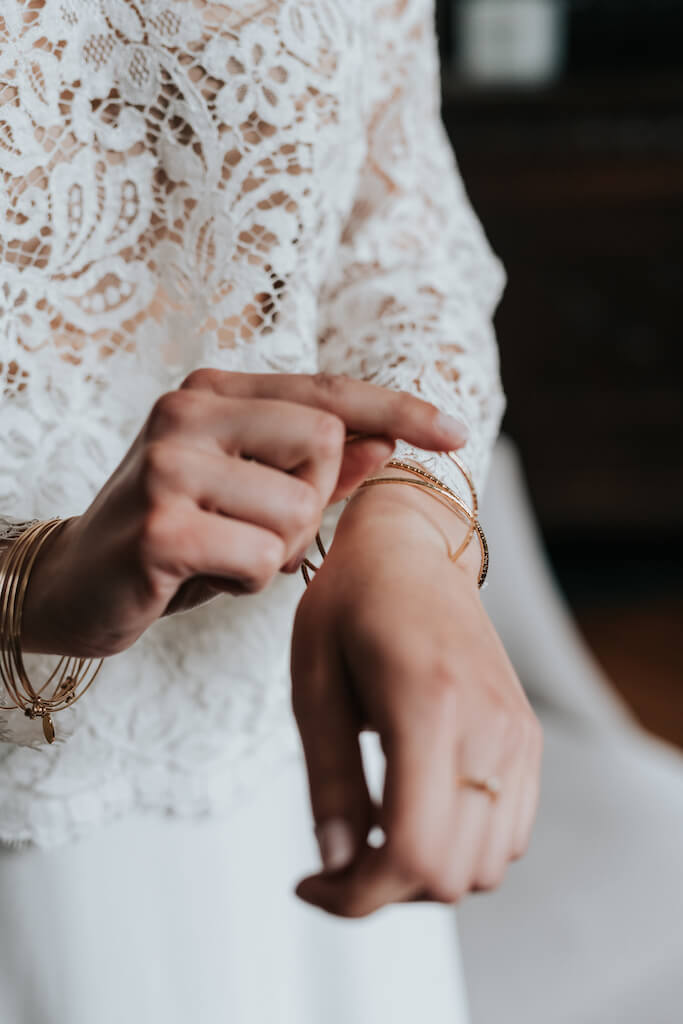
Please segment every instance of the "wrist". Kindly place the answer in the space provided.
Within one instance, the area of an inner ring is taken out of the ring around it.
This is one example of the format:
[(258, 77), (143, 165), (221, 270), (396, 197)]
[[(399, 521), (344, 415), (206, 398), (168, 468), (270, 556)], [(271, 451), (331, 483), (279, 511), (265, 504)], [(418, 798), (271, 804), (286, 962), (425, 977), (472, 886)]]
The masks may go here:
[[(393, 485), (384, 484), (357, 490), (344, 508), (334, 539), (362, 556), (370, 548), (389, 549), (395, 553), (399, 545), (409, 545), (412, 552), (418, 549), (427, 556), (449, 562), (449, 554), (459, 548), (469, 529), (469, 522), (436, 496), (416, 488), (397, 483)], [(476, 587), (481, 563), (480, 551), (475, 535), (455, 562), (449, 563)], [(411, 477), (393, 470), (382, 475)]]
[(66, 653), (60, 613), (62, 605), (66, 580), (62, 554), (69, 542), (69, 536), (77, 519), (68, 519), (45, 543), (39, 553), (31, 573), (24, 601), (21, 625), (21, 646), (24, 653), (61, 654)]

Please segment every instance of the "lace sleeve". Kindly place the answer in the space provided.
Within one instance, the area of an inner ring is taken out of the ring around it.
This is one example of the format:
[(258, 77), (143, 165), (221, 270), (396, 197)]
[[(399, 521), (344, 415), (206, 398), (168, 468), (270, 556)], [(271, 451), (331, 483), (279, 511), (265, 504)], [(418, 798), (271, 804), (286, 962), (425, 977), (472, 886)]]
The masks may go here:
[[(28, 720), (19, 710), (7, 710), (1, 706), (10, 704), (4, 686), (0, 682), (0, 745), (4, 743), (8, 744), (33, 747), (46, 745), (40, 720)], [(0, 515), (0, 559), (7, 544), (16, 538), (36, 520), (24, 521), (10, 518)]]
[[(411, 391), (465, 420), (471, 436), (461, 454), (481, 489), (505, 404), (499, 378), (497, 347), (491, 319), (504, 285), (504, 274), (469, 203), (440, 116), (439, 69), (432, 0), (375, 0), (371, 23), (372, 55), (368, 68), (367, 154), (351, 213), (343, 231), (337, 261), (321, 295), (320, 364), (323, 370), (364, 378), (384, 386)], [(399, 455), (416, 458), (467, 497), (458, 472), (447, 457), (428, 455), (401, 444)]]

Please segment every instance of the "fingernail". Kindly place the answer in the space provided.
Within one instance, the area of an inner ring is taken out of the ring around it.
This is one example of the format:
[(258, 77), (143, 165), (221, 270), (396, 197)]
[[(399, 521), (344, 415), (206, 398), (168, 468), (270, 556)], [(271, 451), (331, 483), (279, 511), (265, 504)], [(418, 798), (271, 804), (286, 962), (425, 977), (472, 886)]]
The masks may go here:
[(332, 818), (315, 829), (316, 837), (319, 845), (324, 872), (331, 872), (339, 871), (348, 866), (353, 859), (355, 852), (354, 836), (351, 827), (343, 818)]
[(445, 413), (440, 413), (437, 422), (437, 428), (442, 432), (452, 438), (454, 443), (460, 444), (467, 440), (469, 436), (469, 432), (467, 426), (460, 420)]

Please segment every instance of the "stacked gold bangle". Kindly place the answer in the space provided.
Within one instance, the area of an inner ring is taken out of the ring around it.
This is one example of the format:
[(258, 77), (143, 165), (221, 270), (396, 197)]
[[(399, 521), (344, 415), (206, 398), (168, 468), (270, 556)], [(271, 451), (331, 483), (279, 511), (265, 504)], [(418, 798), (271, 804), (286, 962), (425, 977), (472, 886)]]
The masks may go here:
[[(365, 488), (379, 485), (400, 484), (422, 489), (447, 505), (453, 511), (467, 521), (468, 527), (466, 534), (456, 551), (449, 551), (449, 559), (454, 562), (461, 556), (475, 534), (480, 545), (481, 561), (478, 579), (479, 589), (483, 586), (488, 572), (489, 560), (489, 551), (486, 537), (478, 519), (479, 505), (477, 494), (471, 475), (466, 467), (454, 452), (448, 452), (448, 456), (457, 467), (466, 480), (471, 496), (471, 508), (450, 488), (442, 481), (423, 468), (395, 459), (388, 462), (385, 468), (398, 470), (412, 475), (415, 479), (408, 479), (403, 476), (385, 476), (368, 478), (359, 486), (358, 491)], [(308, 559), (304, 559), (300, 569), (307, 586), (311, 580), (311, 574), (319, 568)], [(319, 534), (316, 537), (316, 543), (322, 557), (327, 555)]]
[(0, 680), (13, 704), (0, 706), (2, 710), (20, 709), (31, 719), (42, 717), (43, 734), (48, 743), (54, 742), (55, 734), (52, 714), (74, 704), (92, 684), (102, 665), (102, 661), (64, 656), (44, 683), (36, 690), (30, 680), (24, 665), (21, 647), (22, 614), (32, 570), (43, 544), (65, 523), (61, 519), (32, 524), (17, 539), (12, 541), (0, 559)]

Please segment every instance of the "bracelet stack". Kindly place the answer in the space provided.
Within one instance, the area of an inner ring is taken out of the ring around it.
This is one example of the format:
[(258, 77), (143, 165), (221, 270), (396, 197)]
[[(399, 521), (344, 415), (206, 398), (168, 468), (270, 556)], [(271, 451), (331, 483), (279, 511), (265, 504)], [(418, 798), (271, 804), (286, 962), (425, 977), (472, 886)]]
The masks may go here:
[[(442, 481), (423, 468), (393, 458), (385, 467), (413, 475), (414, 479), (408, 479), (404, 476), (392, 476), (370, 477), (361, 484), (356, 492), (368, 487), (380, 485), (406, 485), (421, 489), (446, 505), (469, 524), (465, 537), (455, 552), (448, 551), (448, 558), (455, 563), (468, 546), (473, 536), (476, 535), (480, 546), (481, 562), (478, 577), (479, 589), (484, 585), (489, 568), (489, 551), (486, 537), (478, 519), (479, 505), (477, 494), (470, 472), (454, 452), (448, 452), (448, 456), (457, 467), (466, 480), (471, 496), (471, 508), (450, 488)], [(306, 586), (311, 582), (311, 576), (318, 568), (308, 559), (304, 559), (301, 569)], [(323, 559), (327, 555), (319, 534), (316, 534), (316, 543)]]
[(20, 709), (29, 718), (41, 717), (44, 736), (48, 743), (54, 742), (55, 732), (52, 715), (56, 712), (73, 705), (91, 685), (101, 668), (102, 661), (63, 656), (48, 679), (36, 690), (30, 680), (24, 664), (21, 645), (22, 612), (32, 570), (39, 553), (48, 538), (64, 525), (64, 520), (54, 519), (32, 524), (15, 540), (13, 540), (0, 559), (0, 679), (12, 704), (8, 706), (0, 705), (1, 710)]

